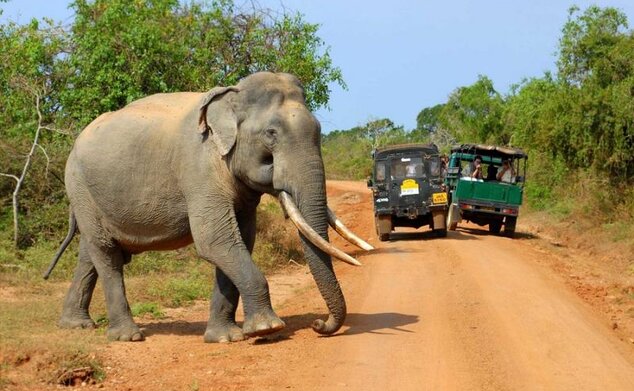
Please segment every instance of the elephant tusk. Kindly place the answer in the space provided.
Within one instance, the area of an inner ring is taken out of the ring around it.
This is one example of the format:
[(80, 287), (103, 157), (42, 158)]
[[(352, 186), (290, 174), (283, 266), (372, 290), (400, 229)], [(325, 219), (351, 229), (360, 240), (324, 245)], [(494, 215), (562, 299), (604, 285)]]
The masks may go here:
[(321, 237), (318, 233), (314, 231), (304, 219), (296, 205), (289, 194), (283, 191), (279, 195), (280, 202), (291, 220), (305, 237), (316, 246), (326, 253), (347, 263), (357, 266), (361, 266), (362, 264), (354, 258), (335, 247)]
[(327, 208), (328, 216), (328, 221), (332, 228), (340, 235), (349, 242), (367, 251), (373, 250), (374, 247), (360, 238), (344, 225), (337, 217), (333, 211), (329, 208)]

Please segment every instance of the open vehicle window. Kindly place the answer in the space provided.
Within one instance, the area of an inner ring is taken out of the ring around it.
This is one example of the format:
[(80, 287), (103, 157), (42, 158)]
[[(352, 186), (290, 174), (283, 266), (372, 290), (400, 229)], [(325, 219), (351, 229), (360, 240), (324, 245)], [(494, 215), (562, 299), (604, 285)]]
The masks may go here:
[(441, 169), (440, 171), (441, 166), (440, 159), (437, 157), (432, 157), (427, 160), (429, 167), (429, 171), (431, 176), (439, 176), (441, 173)]
[(386, 172), (386, 166), (384, 162), (379, 162), (381, 163), (377, 163), (376, 168), (376, 180), (379, 181), (383, 181), (385, 180)]
[(396, 159), (392, 160), (391, 165), (391, 173), (392, 179), (417, 178), (425, 177), (426, 175), (422, 158), (418, 157), (403, 157), (405, 158)]

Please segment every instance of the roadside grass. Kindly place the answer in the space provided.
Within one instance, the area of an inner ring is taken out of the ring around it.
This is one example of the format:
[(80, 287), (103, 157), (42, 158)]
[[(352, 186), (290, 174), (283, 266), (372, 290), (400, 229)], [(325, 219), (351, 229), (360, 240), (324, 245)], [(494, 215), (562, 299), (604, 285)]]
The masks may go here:
[(161, 307), (161, 305), (155, 302), (139, 302), (131, 305), (131, 312), (134, 317), (140, 317), (149, 316), (154, 319), (161, 319), (165, 318), (165, 314)]
[[(548, 220), (552, 225), (565, 224), (576, 234), (585, 236), (589, 234), (593, 239), (589, 244), (599, 242), (603, 243), (607, 242), (625, 246), (634, 250), (634, 187), (626, 183), (615, 185), (609, 183), (607, 179), (599, 178), (588, 171), (578, 171), (573, 173), (569, 172), (565, 175), (555, 175), (562, 181), (558, 187), (550, 187), (528, 182), (526, 194), (527, 213), (545, 212)], [(560, 185), (565, 182), (565, 186)]]
[(63, 294), (58, 284), (47, 291), (37, 291), (16, 289), (12, 292), (4, 290), (0, 304), (0, 375), (0, 387), (18, 384), (31, 388), (37, 388), (37, 384), (46, 383), (56, 383), (65, 373), (74, 368), (91, 368), (81, 381), (96, 382), (103, 380), (103, 369), (98, 357), (93, 353), (96, 348), (106, 342), (102, 330), (62, 330), (55, 327), (61, 310)]
[[(14, 249), (10, 229), (0, 233), (0, 389), (15, 384), (37, 389), (37, 384), (83, 381), (74, 370), (79, 368), (89, 374), (88, 383), (102, 381), (105, 375), (96, 349), (108, 343), (105, 334), (107, 323), (106, 309), (101, 284), (97, 284), (90, 309), (91, 315), (99, 327), (95, 330), (60, 330), (56, 325), (61, 312), (63, 300), (75, 267), (79, 241), (75, 238), (58, 263), (49, 280), (43, 280), (42, 276), (65, 234), (65, 226), (56, 240), (39, 240), (28, 248)], [(125, 268), (127, 294), (133, 317), (160, 319), (165, 318), (165, 309), (190, 305), (197, 300), (209, 300), (215, 279), (215, 268), (198, 257), (192, 245), (175, 251), (151, 252), (136, 255)], [(302, 250), (296, 230), (289, 221), (285, 220), (281, 208), (275, 199), (265, 196), (258, 208), (256, 244), (252, 255), (256, 263), (265, 273), (272, 273), (286, 267), (291, 259), (297, 262), (303, 262)]]

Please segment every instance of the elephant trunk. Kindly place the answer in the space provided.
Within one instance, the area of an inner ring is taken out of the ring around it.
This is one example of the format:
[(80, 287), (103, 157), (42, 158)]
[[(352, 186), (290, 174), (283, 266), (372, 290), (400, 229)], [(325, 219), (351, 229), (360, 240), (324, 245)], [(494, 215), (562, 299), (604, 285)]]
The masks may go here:
[[(346, 317), (346, 303), (338, 281), (334, 272), (331, 257), (315, 245), (300, 231), (300, 235), (306, 259), (317, 286), (329, 310), (329, 317), (325, 322), (319, 318), (313, 322), (312, 327), (318, 334), (332, 334), (340, 329)], [(323, 164), (320, 158), (308, 163), (304, 163), (303, 179), (296, 182), (291, 194), (303, 218), (314, 231), (325, 240), (328, 241), (328, 217)]]

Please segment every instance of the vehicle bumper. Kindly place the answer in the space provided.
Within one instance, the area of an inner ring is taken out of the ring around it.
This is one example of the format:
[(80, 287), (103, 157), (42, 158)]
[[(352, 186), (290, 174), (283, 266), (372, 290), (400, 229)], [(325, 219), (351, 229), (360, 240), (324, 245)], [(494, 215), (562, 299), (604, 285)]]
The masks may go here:
[(480, 214), (504, 216), (518, 216), (519, 212), (519, 205), (515, 205), (469, 200), (459, 200), (458, 206), (463, 214)]
[(388, 207), (378, 208), (374, 211), (377, 216), (384, 215), (391, 215), (400, 218), (404, 218), (415, 219), (421, 216), (425, 216), (430, 214), (434, 212), (440, 211), (445, 212), (448, 208), (448, 204), (441, 204), (437, 205), (421, 206), (417, 207), (413, 206), (397, 207)]

